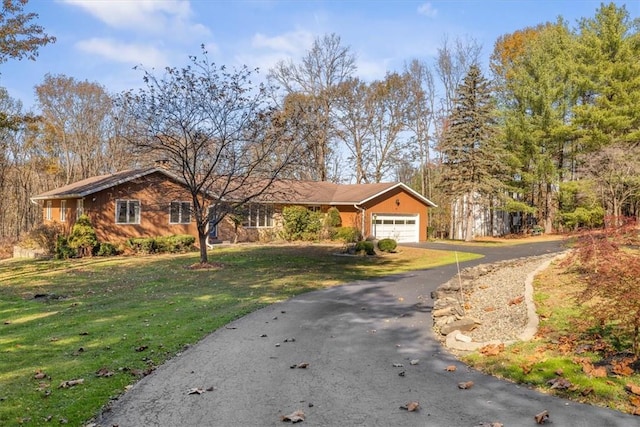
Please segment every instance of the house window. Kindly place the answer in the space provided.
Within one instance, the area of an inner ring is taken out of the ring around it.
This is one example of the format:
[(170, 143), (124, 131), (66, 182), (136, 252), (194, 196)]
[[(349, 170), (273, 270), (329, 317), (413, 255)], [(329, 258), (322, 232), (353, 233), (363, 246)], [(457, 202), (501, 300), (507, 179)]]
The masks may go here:
[(247, 215), (245, 220), (243, 226), (252, 228), (273, 227), (273, 205), (265, 205), (253, 204), (248, 206), (246, 213)]
[(140, 224), (140, 204), (139, 200), (116, 200), (116, 224)]
[(60, 205), (60, 220), (61, 222), (65, 222), (66, 220), (66, 200), (61, 200)]
[(51, 221), (52, 219), (52, 201), (48, 200), (47, 202), (46, 200), (45, 218), (46, 220)]
[(78, 218), (84, 214), (84, 206), (83, 199), (77, 199), (76, 204), (76, 218)]
[(311, 205), (306, 208), (311, 212), (321, 212), (321, 206), (319, 205)]
[(170, 203), (170, 223), (175, 224), (186, 224), (191, 222), (191, 206), (190, 202), (183, 202), (178, 201)]

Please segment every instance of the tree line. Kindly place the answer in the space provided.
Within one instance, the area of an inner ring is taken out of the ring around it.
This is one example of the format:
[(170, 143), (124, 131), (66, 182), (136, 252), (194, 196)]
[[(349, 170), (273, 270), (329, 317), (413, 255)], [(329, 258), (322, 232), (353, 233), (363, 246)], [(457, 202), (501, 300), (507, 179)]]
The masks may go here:
[[(41, 209), (28, 201), (30, 196), (91, 176), (146, 165), (161, 158), (188, 182), (194, 199), (195, 218), (204, 230), (213, 218), (220, 218), (269, 190), (269, 183), (280, 178), (368, 183), (392, 180), (402, 181), (439, 205), (430, 215), (430, 231), (439, 236), (471, 239), (475, 234), (492, 232), (476, 230), (479, 212), (489, 212), (488, 222), (507, 217), (508, 232), (517, 232), (536, 225), (548, 232), (603, 225), (611, 218), (640, 215), (640, 36), (638, 19), (633, 20), (624, 7), (603, 3), (593, 16), (581, 19), (573, 29), (562, 19), (503, 35), (495, 42), (488, 69), (483, 71), (481, 60), (482, 47), (474, 39), (444, 39), (433, 61), (409, 59), (400, 71), (389, 72), (381, 80), (365, 81), (357, 76), (357, 57), (336, 33), (318, 37), (302, 59), (278, 62), (266, 75), (263, 83), (255, 84), (257, 71), (246, 67), (231, 70), (211, 62), (204, 50), (184, 68), (167, 68), (162, 76), (141, 68), (143, 87), (113, 95), (102, 85), (62, 75), (47, 75), (35, 89), (38, 112), (28, 112), (2, 88), (0, 92), (0, 239), (16, 239), (40, 221)], [(12, 27), (11, 13), (24, 15), (19, 2), (4, 2), (3, 29), (28, 35), (33, 44), (14, 46), (0, 43), (0, 58), (36, 57), (37, 48), (54, 41), (39, 26), (23, 27), (38, 16), (30, 13), (21, 28)], [(197, 198), (205, 188), (239, 202), (236, 207)]]

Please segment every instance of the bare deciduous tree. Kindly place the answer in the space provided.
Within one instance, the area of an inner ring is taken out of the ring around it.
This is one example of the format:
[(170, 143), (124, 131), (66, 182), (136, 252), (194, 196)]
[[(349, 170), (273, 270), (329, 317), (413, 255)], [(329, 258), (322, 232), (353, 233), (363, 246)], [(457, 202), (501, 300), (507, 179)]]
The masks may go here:
[(136, 138), (132, 141), (142, 152), (150, 152), (163, 159), (185, 184), (191, 194), (193, 215), (198, 229), (201, 264), (208, 261), (206, 242), (208, 230), (229, 215), (241, 210), (243, 206), (269, 191), (274, 181), (283, 175), (297, 158), (290, 123), (267, 103), (269, 93), (263, 85), (255, 86), (250, 82), (254, 72), (246, 67), (231, 72), (210, 62), (205, 51), (202, 58), (191, 57), (191, 64), (183, 68), (168, 68), (160, 78), (149, 71), (144, 71), (145, 88), (123, 94), (118, 104), (125, 107), (136, 124), (130, 137)]
[(312, 47), (299, 64), (292, 61), (280, 61), (269, 73), (270, 81), (280, 86), (286, 95), (298, 93), (304, 96), (307, 126), (314, 131), (306, 133), (307, 152), (311, 155), (313, 179), (324, 181), (329, 180), (328, 171), (335, 138), (335, 125), (332, 119), (332, 112), (335, 100), (335, 88), (352, 76), (356, 69), (355, 56), (349, 47), (343, 46), (340, 37), (335, 34), (329, 34), (315, 40)]

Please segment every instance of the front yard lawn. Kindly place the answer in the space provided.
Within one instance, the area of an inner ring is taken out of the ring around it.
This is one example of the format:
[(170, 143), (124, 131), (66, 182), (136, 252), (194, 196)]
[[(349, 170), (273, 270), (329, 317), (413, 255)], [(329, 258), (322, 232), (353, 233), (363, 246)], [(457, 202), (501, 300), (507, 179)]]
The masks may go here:
[[(374, 257), (338, 257), (336, 246), (314, 245), (243, 246), (218, 247), (210, 253), (210, 261), (220, 264), (220, 268), (208, 269), (187, 268), (198, 262), (198, 254), (78, 259), (62, 261), (46, 260), (4, 260), (0, 265), (0, 426), (57, 424), (82, 425), (98, 413), (103, 406), (123, 392), (127, 387), (185, 348), (231, 321), (268, 304), (286, 299), (301, 293), (362, 279), (427, 268), (455, 262), (455, 254), (448, 252), (399, 247), (398, 253)], [(476, 258), (474, 254), (458, 253), (460, 261)]]

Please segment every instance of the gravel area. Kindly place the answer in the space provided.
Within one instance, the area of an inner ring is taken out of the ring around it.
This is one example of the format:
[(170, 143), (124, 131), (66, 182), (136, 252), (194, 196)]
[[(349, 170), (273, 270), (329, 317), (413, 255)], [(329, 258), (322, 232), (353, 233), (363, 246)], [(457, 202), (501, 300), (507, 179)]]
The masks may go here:
[(526, 278), (542, 264), (557, 255), (546, 255), (538, 257), (528, 258), (502, 263), (496, 268), (476, 279), (473, 284), (472, 291), (466, 292), (465, 301), (466, 315), (479, 321), (479, 325), (472, 331), (465, 333), (476, 342), (484, 342), (494, 340), (508, 341), (517, 339), (526, 327), (528, 319), (526, 302), (524, 299)]

